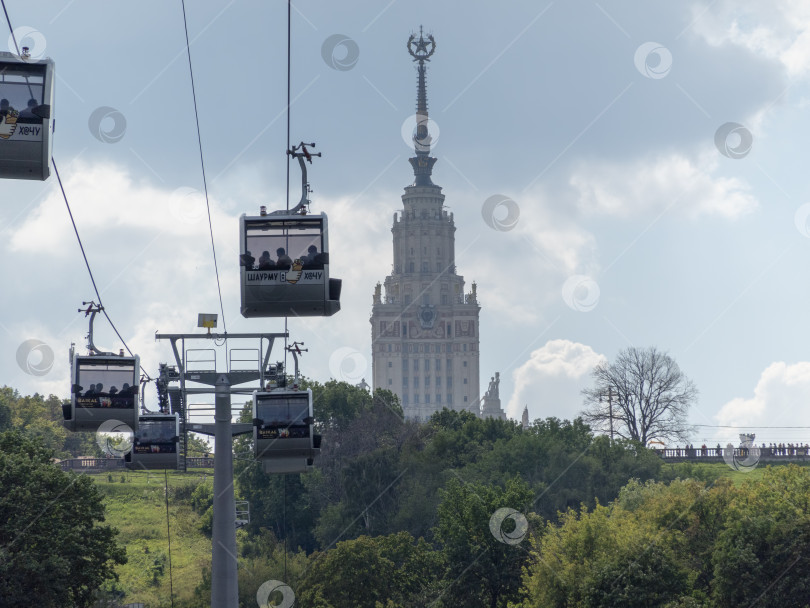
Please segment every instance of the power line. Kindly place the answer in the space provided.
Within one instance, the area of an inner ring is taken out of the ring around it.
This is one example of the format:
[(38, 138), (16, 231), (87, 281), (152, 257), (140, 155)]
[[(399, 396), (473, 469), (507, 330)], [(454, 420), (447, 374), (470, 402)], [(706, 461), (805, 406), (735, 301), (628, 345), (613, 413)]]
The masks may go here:
[(20, 56), (20, 50), (16, 38), (14, 31), (12, 27), (6, 7), (5, 0), (2, 0), (2, 5), (8, 25), (13, 42), (18, 56)]
[(206, 177), (200, 127), (198, 113), (191, 58), (186, 15), (185, 4), (184, 0), (181, 0), (184, 24), (186, 44), (192, 91), (199, 150), (208, 219), (217, 285), (221, 311), (222, 315), (224, 332), (227, 334), (227, 328), (222, 297), (214, 239)]
[(720, 428), (743, 429), (786, 429), (790, 430), (795, 429), (810, 429), (810, 426), (765, 426), (754, 424), (745, 426), (727, 425), (691, 425), (695, 427), (708, 428)]
[[(98, 300), (98, 305), (110, 325), (130, 356), (134, 356), (132, 352), (111, 319), (103, 305), (102, 299), (96, 283), (80, 236), (75, 221), (57, 166), (53, 157), (51, 157), (51, 161), (68, 213), (87, 269), (95, 292)], [(146, 370), (141, 365), (141, 371), (145, 374), (149, 381), (153, 380)]]

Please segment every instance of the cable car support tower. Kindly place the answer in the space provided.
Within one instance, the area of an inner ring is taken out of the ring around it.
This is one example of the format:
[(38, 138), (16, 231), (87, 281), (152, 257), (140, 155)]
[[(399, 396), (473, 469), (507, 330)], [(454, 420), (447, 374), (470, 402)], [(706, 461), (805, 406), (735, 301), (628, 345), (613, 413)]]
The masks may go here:
[[(276, 338), (286, 339), (288, 333), (156, 334), (156, 340), (169, 340), (178, 370), (185, 420), (188, 402), (187, 395), (215, 393), (214, 423), (187, 423), (186, 430), (214, 436), (214, 488), (212, 542), (212, 606), (223, 607), (237, 607), (238, 601), (236, 525), (237, 520), (234, 495), (233, 454), (232, 438), (237, 435), (251, 433), (253, 429), (253, 423), (232, 423), (231, 395), (251, 395), (256, 387), (242, 387), (245, 383), (259, 381), (262, 391), (266, 385), (266, 374), (270, 367), (270, 355)], [(215, 358), (210, 369), (189, 370), (185, 340), (237, 340), (258, 339), (259, 345), (256, 369), (233, 369), (234, 364), (246, 360), (228, 357), (228, 372), (217, 371)], [(187, 382), (206, 385), (211, 388), (187, 387)]]

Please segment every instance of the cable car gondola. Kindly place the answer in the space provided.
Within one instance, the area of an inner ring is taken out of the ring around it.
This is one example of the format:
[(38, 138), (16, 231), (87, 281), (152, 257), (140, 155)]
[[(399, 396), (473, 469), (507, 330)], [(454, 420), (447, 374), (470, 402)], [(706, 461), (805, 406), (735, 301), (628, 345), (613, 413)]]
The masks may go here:
[(134, 470), (149, 469), (179, 469), (179, 414), (159, 414), (142, 414), (139, 418), (138, 428), (134, 435), (134, 440), (131, 452), (125, 456), (126, 467)]
[(259, 216), (240, 216), (241, 312), (246, 318), (296, 316), (331, 316), (340, 310), (341, 280), (329, 277), (328, 223), (326, 214), (307, 215), (308, 187), (304, 159), (319, 155), (309, 153), (303, 143), (291, 150), (290, 154), (298, 160), (302, 170), (302, 198), (293, 210), (266, 213), (263, 206)]
[(331, 316), (339, 310), (340, 280), (329, 278), (328, 230), (326, 214), (302, 215), (271, 214), (249, 217), (245, 215), (240, 216), (242, 300), (241, 311), (244, 317)]
[(110, 420), (120, 421), (134, 430), (138, 427), (137, 403), (138, 403), (140, 364), (138, 356), (128, 356), (109, 354), (96, 354), (84, 355), (74, 354), (72, 358), (71, 375), (72, 388), (70, 410), (65, 406), (63, 426), (72, 431), (96, 431), (103, 422)]
[(254, 442), (254, 452), (256, 457), (261, 460), (266, 473), (306, 473), (313, 468), (314, 460), (320, 453), (320, 435), (313, 434), (313, 410), (311, 390), (277, 389), (269, 392), (253, 391)]
[(22, 57), (6, 52), (0, 52), (0, 178), (44, 180), (50, 176), (49, 161), (51, 155), (51, 123), (53, 104), (54, 63), (51, 59), (32, 60), (24, 47)]

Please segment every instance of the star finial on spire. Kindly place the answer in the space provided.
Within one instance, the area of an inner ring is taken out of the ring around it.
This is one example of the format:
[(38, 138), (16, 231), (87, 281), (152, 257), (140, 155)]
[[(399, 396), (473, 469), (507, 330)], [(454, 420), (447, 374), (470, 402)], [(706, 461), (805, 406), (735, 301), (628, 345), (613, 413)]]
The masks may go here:
[(414, 59), (414, 61), (424, 62), (425, 61), (429, 61), (430, 56), (434, 53), (436, 44), (433, 36), (429, 34), (426, 39), (424, 35), (422, 27), (420, 24), (420, 32), (418, 40), (415, 34), (412, 34), (409, 38), (407, 45), (410, 54)]

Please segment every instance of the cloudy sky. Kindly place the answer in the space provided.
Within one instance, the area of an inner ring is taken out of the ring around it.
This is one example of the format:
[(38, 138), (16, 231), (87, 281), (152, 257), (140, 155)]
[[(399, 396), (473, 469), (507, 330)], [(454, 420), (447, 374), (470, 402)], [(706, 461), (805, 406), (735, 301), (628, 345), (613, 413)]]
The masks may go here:
[[(311, 168), (313, 210), (329, 213), (333, 275), (343, 278), (342, 312), (332, 318), (289, 321), (290, 335), (308, 346), (302, 370), (316, 379), (370, 377), (370, 311), (374, 285), (392, 270), (391, 221), (411, 177), (408, 121), (415, 108), (415, 70), (406, 49), (407, 36), (423, 24), (438, 42), (428, 73), (430, 114), (434, 127), (435, 182), (443, 187), (456, 222), (456, 259), (459, 272), (477, 283), (481, 310), (481, 381), (500, 371), (503, 407), (515, 418), (527, 404), (531, 418), (576, 416), (593, 365), (629, 346), (655, 346), (673, 356), (701, 391), (690, 420), (701, 426), (693, 441), (734, 440), (740, 425), (757, 433), (757, 441), (810, 441), (810, 429), (765, 429), (769, 426), (810, 426), (810, 351), (805, 337), (810, 299), (810, 195), (803, 146), (809, 135), (810, 6), (800, 0), (679, 2), (637, 0), (480, 3), (453, 1), (293, 2), (291, 139), (315, 141), (323, 156)], [(197, 312), (220, 312), (203, 189), (181, 3), (152, 0), (130, 3), (6, 0), (12, 25), (34, 55), (52, 56), (57, 67), (54, 155), (106, 309), (129, 345), (152, 373), (172, 356), (167, 344), (154, 341), (154, 332), (195, 332)], [(186, 8), (208, 186), (227, 331), (282, 331), (278, 320), (244, 320), (238, 312), (238, 215), (285, 205), (286, 2), (189, 0)], [(68, 395), (68, 351), (71, 341), (83, 346), (86, 323), (76, 309), (95, 295), (54, 176), (45, 182), (4, 181), (0, 186), (0, 383), (28, 392)], [(99, 321), (95, 342), (112, 351), (121, 347), (109, 325)], [(291, 199), (297, 200), (298, 171), (293, 167)]]

